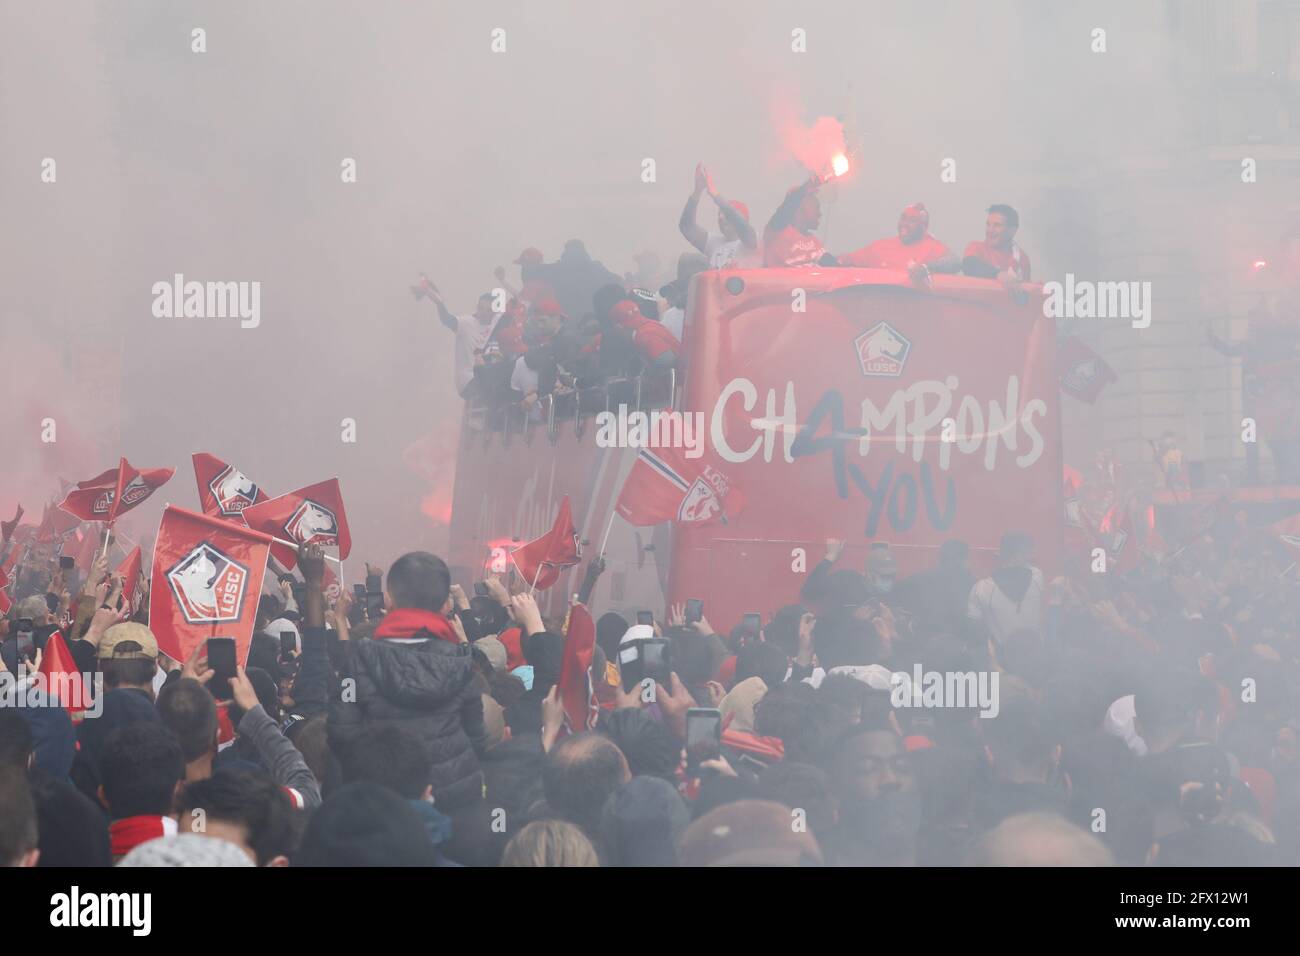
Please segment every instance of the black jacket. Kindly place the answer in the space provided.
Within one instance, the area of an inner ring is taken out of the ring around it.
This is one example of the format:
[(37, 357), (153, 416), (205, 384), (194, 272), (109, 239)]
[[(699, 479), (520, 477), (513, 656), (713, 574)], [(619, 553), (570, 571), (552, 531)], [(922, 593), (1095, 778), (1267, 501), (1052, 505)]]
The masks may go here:
[(475, 671), (468, 645), (456, 645), (434, 637), (418, 643), (401, 643), (390, 640), (341, 641), (340, 679), (355, 678), (354, 689), (345, 683), (331, 700), (328, 721), (329, 747), (341, 754), (359, 736), (363, 727), (388, 721), (405, 729), (426, 744), (432, 759), (430, 777), (436, 804), (443, 810), (483, 796), (478, 756), (485, 749), (487, 737), (479, 685), (474, 681)]

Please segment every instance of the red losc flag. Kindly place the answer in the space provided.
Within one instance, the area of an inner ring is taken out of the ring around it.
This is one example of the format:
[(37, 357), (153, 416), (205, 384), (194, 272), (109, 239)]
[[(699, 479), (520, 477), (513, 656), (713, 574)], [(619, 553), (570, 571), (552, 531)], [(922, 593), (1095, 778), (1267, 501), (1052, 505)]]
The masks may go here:
[(1100, 392), (1107, 384), (1118, 380), (1118, 376), (1101, 357), (1076, 337), (1066, 336), (1058, 342), (1057, 367), (1061, 390), (1070, 395), (1089, 404), (1094, 404)]
[(638, 526), (654, 525), (666, 521), (703, 525), (719, 521), (725, 524), (744, 509), (744, 495), (720, 470), (701, 459), (688, 459), (682, 450), (669, 448), (651, 449), (641, 449), (625, 481), (616, 504), (616, 512), (631, 524)]
[(236, 468), (208, 453), (193, 453), (192, 458), (197, 483), (201, 510), (207, 514), (243, 524), (242, 511), (269, 498), (264, 490)]
[(135, 546), (113, 573), (123, 579), (122, 595), (129, 606), (131, 616), (134, 617), (142, 608), (145, 591), (143, 575), (141, 574), (142, 554), (140, 546)]
[(599, 713), (590, 671), (596, 639), (596, 627), (589, 611), (583, 604), (577, 604), (571, 608), (563, 652), (558, 688), (558, 695), (564, 708), (566, 725), (570, 733), (579, 733), (593, 727)]
[(239, 661), (246, 661), (253, 631), (271, 542), (268, 535), (212, 517), (170, 506), (166, 507), (155, 544), (151, 581), (149, 626), (163, 652), (175, 660), (185, 661), (196, 646), (211, 637), (234, 637)]
[(121, 458), (117, 469), (111, 469), (92, 479), (78, 483), (76, 487), (68, 492), (58, 508), (85, 521), (103, 521), (110, 522), (140, 504), (172, 477), (175, 469), (163, 468), (137, 470), (125, 458)]
[(577, 564), (580, 558), (580, 546), (577, 533), (573, 525), (569, 497), (565, 495), (552, 528), (544, 535), (513, 551), (510, 556), (523, 578), (532, 586), (540, 590), (548, 588), (558, 582), (561, 571)]
[[(242, 516), (249, 527), (279, 539), (299, 545), (313, 543), (325, 546), (337, 546), (340, 560), (346, 559), (350, 552), (351, 538), (337, 477), (256, 504), (243, 510)], [(296, 549), (277, 543), (272, 549), (273, 557), (287, 569), (296, 567)]]

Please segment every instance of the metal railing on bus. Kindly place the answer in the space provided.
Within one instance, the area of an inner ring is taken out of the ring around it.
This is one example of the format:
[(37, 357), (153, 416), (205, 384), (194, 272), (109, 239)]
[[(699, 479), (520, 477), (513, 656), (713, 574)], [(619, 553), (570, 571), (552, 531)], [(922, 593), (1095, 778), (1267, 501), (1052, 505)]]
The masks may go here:
[(679, 380), (676, 368), (665, 372), (647, 373), (607, 380), (597, 385), (584, 386), (545, 395), (531, 408), (524, 408), (522, 402), (491, 403), (475, 398), (467, 402), (465, 413), (465, 447), (471, 447), (476, 436), (482, 436), (484, 449), (489, 447), (494, 435), (500, 434), (503, 445), (508, 447), (515, 435), (522, 435), (526, 444), (531, 444), (537, 428), (544, 426), (548, 441), (552, 446), (559, 442), (562, 423), (573, 421), (575, 440), (582, 441), (590, 419), (602, 413), (612, 413), (621, 406), (626, 406), (630, 412), (677, 408)]

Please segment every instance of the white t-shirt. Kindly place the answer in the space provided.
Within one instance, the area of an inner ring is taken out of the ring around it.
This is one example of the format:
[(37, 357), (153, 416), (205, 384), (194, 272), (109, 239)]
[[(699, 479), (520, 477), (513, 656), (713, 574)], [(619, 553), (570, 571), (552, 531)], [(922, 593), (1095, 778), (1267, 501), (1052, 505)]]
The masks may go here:
[(992, 577), (982, 579), (973, 586), (968, 599), (967, 616), (972, 619), (984, 621), (997, 644), (1003, 644), (1012, 633), (1019, 630), (1041, 630), (1043, 623), (1043, 574), (1038, 568), (1031, 568), (1030, 583), (1021, 602), (1015, 602), (999, 588)]
[(462, 392), (473, 378), (475, 366), (475, 353), (485, 347), (498, 316), (490, 316), (486, 322), (481, 322), (474, 315), (457, 315), (457, 322), (455, 362), (456, 361), (455, 375), (458, 392)]
[(684, 310), (678, 307), (674, 307), (664, 311), (660, 316), (660, 323), (670, 331), (680, 344), (683, 340)]
[(739, 238), (728, 240), (720, 234), (709, 234), (706, 240), (705, 254), (709, 259), (710, 268), (715, 269), (727, 268), (740, 265), (739, 261), (746, 251), (743, 241)]
[(519, 391), (525, 395), (537, 391), (539, 384), (539, 375), (537, 371), (528, 367), (522, 355), (516, 361), (511, 377), (510, 385), (511, 389)]

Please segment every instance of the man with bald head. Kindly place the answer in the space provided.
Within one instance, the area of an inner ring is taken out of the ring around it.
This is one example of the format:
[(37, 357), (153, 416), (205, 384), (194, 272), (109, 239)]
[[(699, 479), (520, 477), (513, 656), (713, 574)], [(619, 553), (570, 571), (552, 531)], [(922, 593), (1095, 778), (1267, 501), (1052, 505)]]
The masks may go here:
[(877, 240), (858, 250), (841, 256), (838, 263), (842, 266), (902, 270), (906, 270), (913, 282), (923, 282), (931, 273), (956, 273), (960, 267), (960, 262), (945, 245), (929, 233), (929, 212), (922, 203), (914, 203), (904, 208), (898, 220), (897, 235)]
[(543, 771), (543, 786), (547, 805), (556, 816), (581, 826), (590, 835), (597, 834), (604, 803), (618, 788), (631, 779), (629, 767), (621, 750), (605, 736), (591, 731), (564, 738), (548, 752)]
[(971, 863), (976, 866), (1009, 867), (1106, 867), (1114, 865), (1111, 853), (1099, 839), (1056, 814), (1046, 813), (1028, 813), (1008, 817), (981, 839), (972, 854)]

